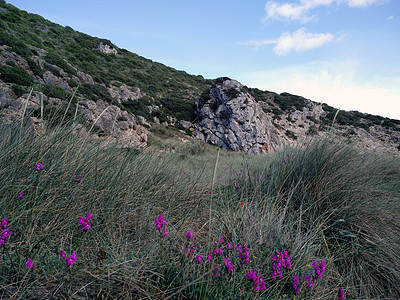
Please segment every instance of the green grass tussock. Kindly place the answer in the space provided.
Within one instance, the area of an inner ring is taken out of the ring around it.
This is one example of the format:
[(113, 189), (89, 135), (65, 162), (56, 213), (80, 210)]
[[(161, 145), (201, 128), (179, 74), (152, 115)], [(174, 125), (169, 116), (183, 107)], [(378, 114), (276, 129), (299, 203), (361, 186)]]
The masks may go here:
[[(102, 139), (93, 139), (69, 121), (59, 125), (54, 124), (34, 134), (30, 124), (2, 125), (0, 132), (0, 218), (7, 218), (10, 235), (0, 247), (0, 298), (31, 298), (184, 299), (339, 299), (338, 290), (343, 288), (347, 299), (395, 299), (400, 297), (399, 195), (400, 162), (392, 158), (363, 154), (350, 147), (328, 139), (311, 140), (301, 147), (282, 150), (273, 154), (251, 156), (221, 151), (213, 176), (216, 151), (193, 144), (174, 153), (137, 150), (119, 147)], [(291, 268), (281, 266), (282, 278), (273, 279), (274, 256), (285, 251), (290, 258)], [(69, 267), (60, 254), (61, 249), (68, 256), (75, 251), (77, 259)], [(90, 229), (81, 230), (79, 220), (91, 212)], [(166, 222), (157, 230), (153, 220), (162, 214)], [(298, 296), (293, 287), (294, 274), (299, 277)], [(313, 279), (314, 287), (308, 290), (304, 275)], [(320, 280), (313, 272), (325, 268)], [(32, 259), (33, 269), (26, 266), (27, 258)], [(256, 278), (246, 278), (254, 270)], [(190, 230), (193, 237), (185, 237)]]

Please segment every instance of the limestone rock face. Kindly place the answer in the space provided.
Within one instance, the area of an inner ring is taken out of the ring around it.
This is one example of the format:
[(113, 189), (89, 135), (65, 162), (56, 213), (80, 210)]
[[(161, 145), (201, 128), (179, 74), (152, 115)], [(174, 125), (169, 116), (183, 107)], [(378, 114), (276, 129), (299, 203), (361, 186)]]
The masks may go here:
[(119, 103), (128, 101), (130, 99), (134, 100), (139, 99), (145, 96), (146, 95), (139, 90), (141, 89), (137, 87), (132, 89), (127, 86), (127, 85), (124, 84), (119, 87), (115, 87), (113, 86), (107, 89), (110, 94), (115, 100), (119, 102)]
[(107, 108), (107, 109), (95, 124), (95, 128), (99, 129), (105, 132), (106, 134), (119, 139), (119, 143), (127, 147), (142, 147), (147, 145), (147, 139), (148, 133), (147, 129), (140, 125), (136, 120), (135, 116), (125, 111), (121, 111), (118, 107), (101, 100), (95, 102), (91, 100), (81, 101), (79, 111), (82, 113), (89, 124), (93, 124), (100, 114)]
[(106, 44), (103, 44), (103, 42), (100, 42), (98, 46), (97, 45), (96, 50), (98, 50), (103, 53), (106, 54), (113, 54), (115, 55), (119, 52), (114, 48), (113, 48)]
[(61, 78), (58, 77), (49, 71), (45, 71), (43, 74), (43, 79), (46, 84), (53, 85), (57, 86), (69, 92), (73, 91), (72, 90), (69, 86), (67, 82)]
[(194, 137), (209, 143), (217, 145), (225, 149), (255, 154), (258, 153), (274, 151), (280, 144), (280, 140), (275, 128), (272, 123), (269, 116), (264, 112), (261, 105), (249, 93), (242, 91), (242, 86), (238, 81), (227, 79), (223, 79), (213, 88), (210, 91), (209, 99), (198, 101), (196, 112), (200, 120), (194, 124)]
[(94, 84), (94, 80), (93, 79), (90, 75), (85, 73), (81, 71), (77, 71), (78, 76), (85, 82), (90, 84)]

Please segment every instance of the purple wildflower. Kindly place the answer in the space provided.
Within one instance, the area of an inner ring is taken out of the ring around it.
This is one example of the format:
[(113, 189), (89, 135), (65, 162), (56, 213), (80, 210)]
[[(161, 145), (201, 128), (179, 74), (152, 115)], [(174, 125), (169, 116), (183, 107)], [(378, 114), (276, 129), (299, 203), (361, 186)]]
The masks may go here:
[(228, 272), (229, 275), (233, 270), (234, 267), (232, 263), (229, 259), (230, 258), (224, 258), (224, 261), (226, 268), (227, 266)]
[(314, 260), (313, 264), (312, 264), (314, 268), (315, 272), (316, 279), (321, 279), (322, 277), (322, 273), (326, 272), (325, 271), (325, 265), (326, 265), (324, 261), (325, 260), (322, 260), (320, 265), (319, 266), (315, 260)]
[(283, 279), (283, 271), (286, 267), (287, 270), (291, 269), (290, 257), (289, 256), (286, 250), (282, 252), (277, 252), (277, 255), (272, 257), (272, 259), (275, 263), (273, 265), (273, 270), (272, 277), (274, 281), (277, 281), (277, 275), (279, 279)]
[(87, 215), (84, 219), (84, 217), (80, 217), (80, 222), (79, 220), (80, 228), (81, 229), (87, 231), (90, 229), (90, 225), (89, 221), (92, 217), (90, 212), (89, 211)]
[(222, 245), (224, 242), (224, 240), (222, 236), (219, 241)]
[(345, 291), (344, 293), (343, 289), (339, 288), (338, 296), (340, 300), (344, 300), (345, 298)]
[(34, 269), (34, 266), (32, 262), (32, 259), (28, 258), (27, 259), (26, 267), (32, 270)]
[(38, 162), (36, 165), (36, 170), (39, 171), (44, 169), (44, 165)]
[(8, 222), (7, 218), (3, 218), (1, 221), (0, 234), (0, 245), (4, 245), (7, 238), (8, 239), (10, 237), (11, 233), (9, 229), (8, 227), (7, 229)]
[(163, 234), (163, 238), (164, 238), (168, 235), (167, 230), (167, 229), (166, 227)]
[(72, 256), (70, 256), (66, 258), (67, 266), (73, 265), (74, 263), (77, 259), (76, 255), (76, 251), (73, 251), (71, 255)]
[(202, 255), (196, 255), (196, 260), (199, 262), (203, 261), (202, 260)]
[(190, 241), (190, 238), (195, 235), (192, 233), (192, 229), (191, 231), (189, 231), (186, 235), (187, 240)]
[(162, 227), (166, 224), (165, 219), (160, 213), (160, 216), (155, 218), (155, 222), (154, 222), (156, 225), (157, 230), (159, 230), (160, 231)]
[(20, 192), (18, 196), (20, 200), (24, 195), (24, 193), (22, 192)]
[(60, 253), (61, 257), (67, 262), (67, 266), (70, 266), (74, 264), (77, 259), (76, 255), (76, 251), (73, 251), (71, 255), (68, 257), (66, 257), (66, 255), (65, 251), (61, 250)]
[(218, 268), (215, 264), (214, 266), (212, 275), (213, 279), (215, 276), (220, 277), (221, 275), (219, 271), (218, 273)]
[(218, 255), (222, 255), (223, 253), (223, 252), (222, 248), (219, 248), (215, 250), (214, 253)]
[(310, 290), (314, 287), (313, 282), (310, 277), (309, 275), (305, 275), (305, 281), (307, 282), (308, 286), (307, 286)]
[(227, 248), (230, 250), (233, 248), (230, 242), (227, 243)]
[(250, 259), (249, 251), (248, 253), (249, 247), (248, 249), (247, 244), (244, 244), (243, 247), (239, 247), (238, 249), (239, 253), (239, 258), (240, 258), (243, 260), (242, 264), (245, 264), (249, 262), (250, 261), (249, 257)]
[(193, 244), (191, 247), (190, 245), (184, 250), (184, 254), (188, 256), (190, 253), (194, 253), (195, 251)]
[(261, 290), (265, 290), (266, 288), (265, 283), (262, 276), (257, 276), (257, 274), (255, 270), (253, 270), (248, 272), (247, 271), (246, 277), (248, 280), (252, 280), (253, 282), (253, 288), (254, 292), (257, 292)]
[(294, 289), (294, 292), (296, 295), (299, 294), (299, 286), (300, 284), (299, 279), (297, 275), (293, 275), (293, 281), (292, 285)]

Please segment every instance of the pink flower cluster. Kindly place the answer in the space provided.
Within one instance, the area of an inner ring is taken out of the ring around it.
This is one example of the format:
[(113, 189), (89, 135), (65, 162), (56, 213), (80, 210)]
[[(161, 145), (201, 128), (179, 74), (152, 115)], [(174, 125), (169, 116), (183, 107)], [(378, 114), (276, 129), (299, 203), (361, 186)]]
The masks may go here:
[(71, 255), (72, 256), (66, 257), (66, 255), (65, 251), (61, 250), (60, 253), (61, 257), (67, 262), (67, 266), (70, 266), (74, 264), (77, 259), (76, 255), (76, 251), (73, 251)]
[(190, 253), (194, 253), (195, 251), (195, 249), (193, 245), (188, 245), (188, 246), (184, 251), (184, 253), (187, 257)]
[(242, 265), (248, 263), (250, 260), (250, 256), (248, 250), (250, 249), (247, 246), (247, 244), (243, 244), (245, 245), (238, 247), (239, 257), (240, 258), (243, 260)]
[(36, 165), (36, 171), (40, 171), (44, 169), (44, 165), (38, 162)]
[(1, 221), (0, 234), (0, 245), (4, 245), (7, 238), (8, 239), (10, 237), (11, 233), (9, 229), (10, 228), (7, 228), (8, 223), (7, 218), (3, 218)]
[(292, 284), (293, 288), (294, 288), (294, 292), (296, 295), (300, 293), (299, 292), (300, 287), (299, 289), (300, 284), (299, 279), (297, 275), (293, 275), (293, 280), (294, 280)]
[(339, 300), (345, 300), (345, 291), (344, 293), (343, 289), (340, 288), (338, 292), (338, 296)]
[[(156, 229), (161, 232), (162, 227), (165, 225), (166, 225), (165, 219), (160, 213), (159, 217), (156, 217), (155, 219)], [(163, 238), (164, 238), (168, 235), (166, 227), (163, 234)]]
[(87, 215), (84, 219), (84, 217), (80, 217), (79, 223), (80, 225), (80, 229), (87, 231), (90, 229), (90, 225), (89, 221), (92, 217), (90, 212), (89, 211)]
[(314, 261), (312, 265), (314, 267), (315, 271), (315, 272), (316, 279), (321, 279), (322, 277), (322, 273), (326, 272), (325, 271), (325, 265), (326, 265), (324, 261), (325, 260), (322, 260), (320, 265), (319, 266), (315, 260)]
[(190, 241), (191, 237), (195, 235), (191, 232), (193, 231), (191, 229), (186, 235), (187, 241)]
[(307, 282), (308, 286), (307, 286), (310, 291), (313, 287), (314, 287), (313, 282), (310, 277), (309, 275), (305, 275), (305, 281)]
[(27, 258), (27, 260), (26, 267), (32, 270), (34, 269), (34, 266), (31, 258)]
[(248, 272), (247, 271), (246, 277), (248, 280), (252, 280), (253, 282), (253, 289), (256, 293), (257, 292), (261, 290), (265, 290), (266, 288), (265, 283), (262, 276), (257, 276), (257, 274), (255, 270), (253, 270)]
[(290, 258), (286, 250), (282, 252), (277, 252), (277, 256), (273, 256), (272, 260), (276, 263), (273, 264), (273, 270), (272, 277), (274, 281), (277, 281), (277, 275), (279, 280), (283, 278), (283, 271), (286, 267), (287, 270), (291, 269), (291, 265)]
[(230, 258), (224, 258), (224, 261), (225, 265), (228, 270), (228, 274), (231, 274), (229, 273), (233, 272), (234, 267), (232, 263), (229, 259)]
[(212, 276), (213, 278), (216, 277), (221, 277), (221, 274), (218, 270), (218, 266), (216, 265), (214, 265), (213, 270)]

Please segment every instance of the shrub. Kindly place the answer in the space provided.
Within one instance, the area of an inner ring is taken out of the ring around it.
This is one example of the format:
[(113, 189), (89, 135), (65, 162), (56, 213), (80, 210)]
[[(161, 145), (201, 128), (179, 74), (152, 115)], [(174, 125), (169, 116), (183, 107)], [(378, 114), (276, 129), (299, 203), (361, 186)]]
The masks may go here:
[(297, 140), (297, 136), (291, 131), (290, 130), (286, 130), (285, 134), (290, 138), (294, 140)]
[(290, 93), (282, 93), (279, 95), (275, 95), (274, 99), (275, 103), (277, 103), (283, 111), (285, 111), (289, 112), (294, 110), (298, 110), (302, 111), (303, 109), (304, 108), (308, 106), (307, 101), (304, 97), (288, 94)]
[(76, 70), (66, 63), (60, 56), (53, 52), (51, 52), (49, 51), (44, 58), (49, 64), (52, 64), (57, 66), (64, 70), (66, 72), (73, 75), (77, 75)]
[(235, 88), (232, 87), (230, 88), (229, 89), (225, 91), (225, 93), (229, 99), (232, 99), (236, 97), (240, 94), (240, 91)]
[(30, 57), (26, 59), (28, 64), (34, 75), (38, 76), (42, 78), (43, 76), (43, 72), (39, 65), (32, 59)]
[(51, 97), (58, 98), (64, 100), (70, 97), (72, 95), (63, 89), (57, 86), (47, 84), (43, 84), (39, 87), (39, 91), (43, 92), (46, 96)]
[(16, 95), (17, 97), (21, 97), (23, 94), (28, 92), (27, 88), (16, 84), (13, 84), (12, 86), (12, 90)]
[(49, 71), (53, 74), (58, 77), (61, 77), (61, 74), (59, 70), (53, 66), (47, 63), (44, 64), (44, 69), (45, 71)]
[(6, 65), (0, 67), (0, 77), (3, 81), (7, 82), (14, 83), (21, 85), (26, 86), (32, 85), (33, 81), (31, 77), (27, 71), (22, 68), (18, 67), (13, 61), (10, 66)]

